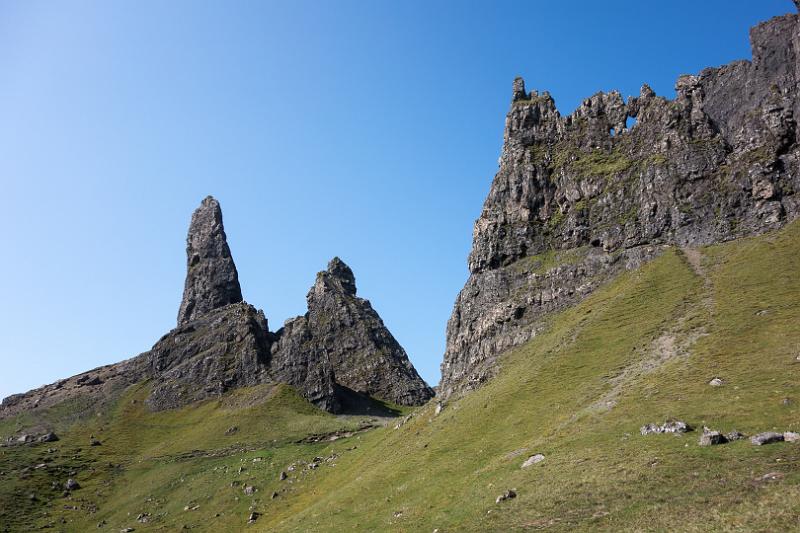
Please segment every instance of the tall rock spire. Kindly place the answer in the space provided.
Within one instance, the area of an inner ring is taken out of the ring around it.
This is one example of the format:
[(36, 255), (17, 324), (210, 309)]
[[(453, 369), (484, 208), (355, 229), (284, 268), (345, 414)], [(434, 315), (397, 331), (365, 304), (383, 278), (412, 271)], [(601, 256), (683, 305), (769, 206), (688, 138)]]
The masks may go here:
[(207, 196), (193, 214), (187, 238), (187, 273), (183, 296), (178, 315), (178, 326), (186, 323), (222, 306), (243, 301), (238, 275), (226, 238), (219, 202), (211, 196)]

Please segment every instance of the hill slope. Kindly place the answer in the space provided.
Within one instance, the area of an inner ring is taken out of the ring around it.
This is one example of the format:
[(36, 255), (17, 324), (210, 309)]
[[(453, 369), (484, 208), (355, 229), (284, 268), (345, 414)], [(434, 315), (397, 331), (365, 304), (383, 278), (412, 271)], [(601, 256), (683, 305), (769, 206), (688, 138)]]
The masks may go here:
[[(800, 443), (779, 443), (758, 447), (745, 440), (712, 447), (698, 446), (699, 430), (685, 435), (639, 435), (640, 426), (674, 417), (695, 426), (752, 434), (769, 430), (798, 430), (800, 326), (800, 223), (770, 234), (698, 249), (669, 248), (641, 269), (624, 274), (574, 307), (550, 318), (544, 333), (501, 358), (499, 375), (482, 388), (448, 402), (437, 416), (432, 403), (384, 427), (320, 443), (296, 443), (303, 435), (356, 429), (368, 421), (362, 417), (336, 417), (311, 407), (285, 385), (268, 394), (259, 388), (239, 390), (219, 400), (155, 414), (141, 408), (147, 385), (133, 386), (110, 415), (77, 423), (59, 442), (4, 449), (0, 459), (0, 518), (8, 531), (52, 523), (58, 530), (84, 531), (101, 523), (112, 531), (131, 526), (138, 530), (238, 530), (246, 526), (251, 510), (261, 514), (249, 528), (255, 531), (501, 531), (521, 529), (688, 530), (758, 530), (800, 527)], [(71, 468), (82, 487), (65, 498), (48, 486), (52, 478), (64, 482)], [(29, 490), (50, 503), (30, 502), (31, 515), (9, 510)], [(523, 460), (541, 452), (545, 461), (521, 470)], [(519, 496), (497, 504), (494, 498), (512, 487)], [(21, 468), (43, 462), (53, 458), (47, 467), (20, 475)], [(258, 489), (253, 496), (244, 495), (245, 484)], [(87, 446), (92, 433), (103, 446)], [(723, 380), (722, 387), (707, 384), (715, 376)], [(0, 429), (5, 434), (14, 421), (4, 421)], [(316, 458), (322, 458), (318, 467), (303, 466)]]

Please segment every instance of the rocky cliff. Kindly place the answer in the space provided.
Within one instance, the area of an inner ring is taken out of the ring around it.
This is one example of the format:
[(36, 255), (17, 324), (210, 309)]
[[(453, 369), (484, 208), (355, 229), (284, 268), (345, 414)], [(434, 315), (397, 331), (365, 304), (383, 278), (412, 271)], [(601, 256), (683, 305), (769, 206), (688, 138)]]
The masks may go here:
[(800, 28), (797, 15), (791, 14), (761, 24), (751, 30), (753, 61), (740, 61), (677, 79), (675, 100), (656, 95), (646, 84), (638, 96), (624, 100), (618, 92), (599, 93), (585, 100), (572, 115), (561, 117), (549, 93), (527, 92), (522, 78), (514, 80), (511, 107), (507, 115), (500, 166), (475, 227), (469, 263), (470, 277), (457, 299), (448, 327), (440, 390), (444, 397), (478, 386), (496, 371), (495, 358), (503, 351), (527, 341), (541, 329), (547, 314), (571, 305), (622, 270), (636, 267), (669, 245), (697, 246), (760, 233), (780, 226), (797, 216), (800, 206), (798, 162), (798, 83), (800, 79)]
[(305, 315), (289, 321), (277, 334), (278, 341), (273, 345), (273, 358), (283, 361), (297, 361), (310, 355), (320, 360), (327, 360), (334, 370), (337, 383), (357, 392), (405, 405), (418, 405), (433, 397), (433, 391), (420, 377), (409, 360), (406, 353), (386, 327), (367, 299), (357, 298), (355, 280), (352, 270), (337, 257), (329, 263), (327, 270), (318, 273), (315, 284), (307, 294), (308, 311)]
[(415, 405), (423, 403), (433, 396), (433, 392), (418, 375), (407, 356), (368, 301), (356, 296), (355, 278), (350, 268), (338, 258), (331, 261), (326, 271), (320, 272), (308, 296), (308, 314), (289, 321), (277, 332), (270, 332), (265, 314), (243, 300), (237, 272), (227, 241), (219, 203), (209, 195), (193, 213), (187, 239), (187, 276), (176, 328), (167, 333), (148, 351), (132, 359), (5, 399), (0, 407), (0, 418), (31, 409), (48, 407), (70, 398), (85, 397), (95, 402), (110, 398), (130, 384), (150, 380), (152, 390), (146, 402), (152, 410), (176, 408), (196, 401), (216, 397), (234, 388), (265, 383), (289, 383), (310, 401), (329, 412), (339, 412), (352, 398), (352, 391), (398, 404)]

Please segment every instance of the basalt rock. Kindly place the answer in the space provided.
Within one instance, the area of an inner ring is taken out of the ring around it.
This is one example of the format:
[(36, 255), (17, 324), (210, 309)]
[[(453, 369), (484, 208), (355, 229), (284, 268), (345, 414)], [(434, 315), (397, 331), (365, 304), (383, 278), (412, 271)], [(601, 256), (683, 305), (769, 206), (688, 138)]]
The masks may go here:
[[(132, 359), (97, 369), (26, 393), (7, 397), (0, 405), (0, 419), (33, 409), (48, 407), (78, 396), (87, 399), (87, 416), (99, 403), (112, 401), (128, 386), (148, 379), (152, 390), (145, 403), (151, 410), (164, 410), (219, 396), (232, 389), (262, 384), (286, 383), (295, 387), (309, 401), (330, 412), (340, 412), (363, 394), (406, 405), (419, 404), (432, 397), (433, 392), (418, 375), (405, 353), (367, 301), (356, 296), (355, 278), (350, 268), (336, 257), (320, 274), (308, 295), (308, 314), (289, 321), (276, 333), (270, 332), (265, 314), (243, 300), (236, 270), (226, 239), (219, 202), (208, 196), (193, 214), (187, 240), (187, 276), (176, 328), (165, 335), (148, 351)], [(33, 428), (44, 432), (50, 428)]]
[(315, 284), (307, 294), (308, 311), (304, 316), (288, 321), (282, 330), (277, 332), (277, 341), (273, 347), (273, 361), (277, 372), (286, 365), (297, 365), (308, 359), (318, 362), (316, 367), (319, 374), (310, 376), (318, 381), (322, 394), (327, 386), (323, 370), (329, 365), (332, 375), (330, 381), (357, 392), (404, 405), (418, 405), (433, 397), (433, 392), (418, 375), (403, 349), (389, 331), (368, 300), (357, 297), (355, 279), (351, 269), (337, 257), (328, 264), (327, 270), (318, 273)]
[(798, 134), (800, 63), (800, 27), (796, 13), (762, 23), (751, 31), (753, 58), (677, 79), (675, 100), (658, 96), (645, 84), (637, 97), (624, 100), (618, 92), (599, 93), (585, 100), (573, 114), (562, 118), (550, 93), (527, 92), (522, 78), (514, 80), (499, 168), (475, 226), (469, 264), (470, 276), (456, 302), (448, 327), (440, 393), (443, 397), (478, 386), (497, 371), (496, 356), (531, 339), (542, 326), (545, 315), (572, 305), (620, 272), (637, 267), (671, 245), (703, 245), (759, 233), (782, 226), (800, 212)]
[(206, 398), (218, 396), (233, 388), (268, 382), (270, 378), (268, 371), (268, 355), (272, 339), (264, 313), (244, 302), (227, 305), (209, 312), (174, 329), (159, 340), (148, 353), (150, 372), (154, 383), (147, 403), (154, 410), (173, 408)]
[(218, 201), (209, 195), (193, 213), (187, 239), (187, 272), (183, 297), (178, 314), (178, 326), (182, 325), (220, 307), (243, 301), (237, 271), (227, 241), (223, 225), (222, 214)]

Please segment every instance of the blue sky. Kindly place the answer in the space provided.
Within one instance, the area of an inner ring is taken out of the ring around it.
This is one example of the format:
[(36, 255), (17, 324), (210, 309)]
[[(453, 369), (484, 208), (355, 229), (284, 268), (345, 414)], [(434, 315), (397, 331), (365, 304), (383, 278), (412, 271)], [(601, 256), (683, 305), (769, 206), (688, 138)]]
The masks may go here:
[(355, 270), (360, 295), (369, 298), (427, 381), (438, 382), (448, 314), (464, 281), (473, 225), (495, 172), (513, 77), (523, 74), (530, 89), (550, 90), (563, 114), (600, 89), (637, 95), (642, 82), (671, 97), (676, 76), (750, 56), (747, 31), (755, 22), (795, 10), (790, 0), (721, 0), (657, 2), (369, 1), (147, 1), (45, 2), (0, 0), (0, 183), (4, 201), (0, 216), (4, 237), (0, 267), (0, 397), (142, 353), (175, 324), (185, 269), (184, 240), (191, 212), (207, 193), (219, 198), (246, 301), (264, 309), (273, 330), (305, 309), (305, 293), (331, 257), (338, 254)]

